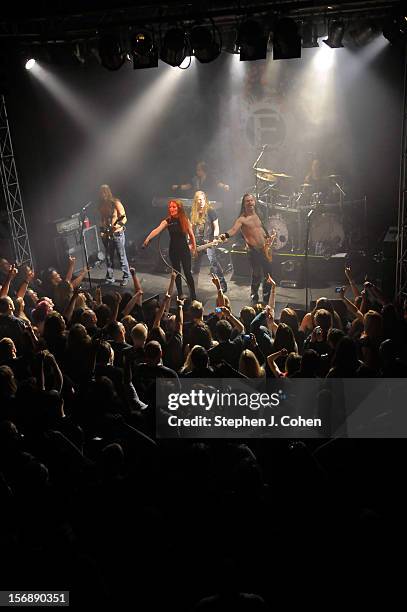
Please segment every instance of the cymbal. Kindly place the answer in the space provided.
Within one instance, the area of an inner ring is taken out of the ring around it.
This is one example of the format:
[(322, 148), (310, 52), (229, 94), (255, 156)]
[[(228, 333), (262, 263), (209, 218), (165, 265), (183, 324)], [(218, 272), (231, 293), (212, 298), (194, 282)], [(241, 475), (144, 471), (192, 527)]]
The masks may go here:
[(275, 175), (274, 175), (270, 172), (264, 169), (260, 170), (257, 170), (256, 175), (260, 180), (262, 180), (270, 182), (275, 182), (276, 180)]
[(300, 187), (302, 188), (306, 188), (311, 187), (311, 184), (307, 183), (303, 183), (305, 184), (301, 184)]
[(274, 173), (273, 177), (274, 176), (278, 178), (294, 178), (290, 175), (288, 175), (284, 173)]
[(342, 175), (338, 175), (332, 174), (333, 175), (328, 175), (328, 178), (333, 179), (343, 178), (342, 177)]

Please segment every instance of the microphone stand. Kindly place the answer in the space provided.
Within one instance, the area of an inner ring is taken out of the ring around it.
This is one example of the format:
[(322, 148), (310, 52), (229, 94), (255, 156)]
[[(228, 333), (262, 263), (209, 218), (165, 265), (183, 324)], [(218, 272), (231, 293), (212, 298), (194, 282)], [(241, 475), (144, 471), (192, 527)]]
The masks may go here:
[(252, 167), (252, 168), (255, 172), (255, 176), (256, 180), (255, 181), (256, 200), (256, 204), (259, 198), (258, 189), (258, 182), (257, 169), (257, 165), (262, 157), (266, 148), (266, 145), (263, 145), (262, 149), (260, 153), (254, 163)]
[(334, 184), (337, 189), (338, 189), (339, 193), (339, 204), (340, 212), (342, 227), (344, 227), (344, 198), (346, 194), (342, 188), (336, 180), (333, 180)]
[(84, 224), (86, 216), (86, 210), (93, 202), (89, 202), (84, 206), (82, 208), (80, 214), (80, 228), (81, 226), (80, 242), (82, 243), (84, 258), (86, 264), (87, 272), (88, 277), (89, 289), (92, 290), (92, 285), (89, 266), (87, 246), (86, 245), (86, 241), (84, 236), (85, 228)]
[(308, 297), (309, 289), (308, 264), (309, 246), (309, 240), (310, 230), (311, 218), (315, 210), (314, 208), (311, 208), (307, 215), (306, 232), (305, 252), (304, 263), (304, 269), (305, 291), (305, 302), (306, 312), (310, 311), (309, 310), (309, 301)]

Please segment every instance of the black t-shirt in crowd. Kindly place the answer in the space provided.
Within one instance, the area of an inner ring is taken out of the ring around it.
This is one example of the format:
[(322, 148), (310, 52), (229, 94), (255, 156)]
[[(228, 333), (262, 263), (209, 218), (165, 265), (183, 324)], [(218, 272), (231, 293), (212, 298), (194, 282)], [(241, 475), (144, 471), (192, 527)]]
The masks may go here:
[(206, 219), (203, 223), (193, 225), (193, 228), (197, 244), (204, 244), (205, 241), (212, 241), (214, 238), (214, 231), (213, 224), (218, 218), (216, 211), (212, 208), (208, 208)]

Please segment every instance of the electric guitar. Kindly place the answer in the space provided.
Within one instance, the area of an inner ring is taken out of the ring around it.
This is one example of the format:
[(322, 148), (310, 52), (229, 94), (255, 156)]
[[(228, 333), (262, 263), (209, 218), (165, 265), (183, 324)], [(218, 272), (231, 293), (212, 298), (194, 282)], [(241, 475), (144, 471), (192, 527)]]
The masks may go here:
[(100, 234), (102, 238), (103, 239), (110, 240), (113, 238), (115, 231), (115, 226), (122, 221), (122, 220), (125, 216), (126, 215), (121, 215), (112, 225), (110, 222), (110, 224), (103, 226), (100, 227)]
[(213, 248), (218, 246), (221, 243), (225, 242), (225, 239), (223, 242), (221, 239), (217, 238), (212, 241), (199, 246), (196, 249), (197, 252), (201, 252), (209, 248)]

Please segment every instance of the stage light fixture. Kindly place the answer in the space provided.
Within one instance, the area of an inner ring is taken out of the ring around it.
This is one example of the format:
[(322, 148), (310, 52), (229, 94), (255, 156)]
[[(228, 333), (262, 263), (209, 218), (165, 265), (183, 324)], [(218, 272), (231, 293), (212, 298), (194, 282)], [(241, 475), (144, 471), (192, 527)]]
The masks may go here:
[(25, 61), (25, 69), (27, 70), (31, 70), (34, 66), (36, 64), (36, 60), (34, 58), (30, 58)]
[(154, 41), (154, 37), (153, 34), (146, 30), (138, 30), (131, 38), (131, 54), (133, 61), (133, 69), (152, 68), (158, 66), (158, 51)]
[(275, 26), (273, 36), (273, 60), (301, 58), (301, 38), (298, 32), (298, 28), (296, 23), (293, 19), (286, 17), (279, 19)]
[(266, 59), (267, 53), (268, 36), (265, 32), (263, 25), (259, 22), (253, 19), (249, 19), (241, 23), (239, 28), (237, 40), (237, 45), (240, 51), (240, 61), (253, 61), (261, 59)]
[(180, 27), (172, 28), (167, 31), (161, 44), (160, 55), (160, 59), (166, 63), (174, 67), (178, 67), (181, 65), (187, 54), (188, 47), (188, 43), (184, 29)]
[(111, 71), (115, 71), (121, 68), (121, 67), (125, 61), (126, 53), (119, 34), (110, 32), (108, 33), (103, 33), (99, 40), (98, 50), (100, 59), (102, 66)]
[(345, 26), (343, 22), (338, 20), (333, 20), (328, 25), (328, 38), (323, 40), (324, 43), (331, 48), (343, 48), (342, 40), (345, 32)]
[(202, 63), (208, 63), (216, 59), (221, 54), (221, 46), (218, 40), (216, 40), (216, 30), (214, 26), (210, 27), (201, 24), (197, 24), (191, 30), (190, 35), (192, 48), (196, 59)]
[(353, 25), (349, 30), (346, 36), (350, 43), (358, 47), (361, 47), (366, 45), (379, 35), (379, 30), (377, 26), (373, 22), (365, 21), (363, 22), (359, 22)]
[(319, 47), (318, 40), (318, 29), (317, 24), (310, 22), (303, 22), (302, 27), (302, 48), (312, 48)]

